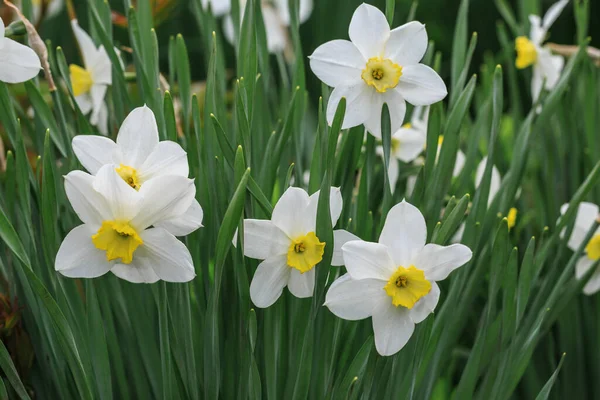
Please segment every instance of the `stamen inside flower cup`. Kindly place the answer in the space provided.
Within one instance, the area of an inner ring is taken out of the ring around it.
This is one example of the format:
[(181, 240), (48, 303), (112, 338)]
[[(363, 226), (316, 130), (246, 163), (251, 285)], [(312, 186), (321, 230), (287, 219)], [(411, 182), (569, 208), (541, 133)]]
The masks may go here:
[(372, 86), (380, 93), (385, 93), (388, 89), (392, 89), (396, 87), (402, 75), (402, 66), (399, 65), (388, 59), (383, 59), (379, 57), (374, 57), (369, 59), (365, 68), (362, 72), (362, 78), (367, 85)]
[(133, 255), (136, 250), (143, 242), (138, 233), (127, 221), (104, 221), (98, 231), (92, 237), (92, 241), (96, 248), (106, 251), (106, 257), (107, 261), (111, 261), (119, 259), (122, 264), (130, 264), (133, 260)]
[(430, 291), (432, 286), (430, 282), (425, 279), (425, 275), (423, 271), (411, 265), (409, 268), (399, 267), (396, 271), (390, 278), (384, 289), (388, 295), (392, 298), (393, 305), (397, 307), (401, 306), (410, 309), (416, 304), (418, 300), (427, 295)]
[(141, 183), (138, 176), (136, 169), (132, 167), (121, 164), (115, 169), (121, 178), (130, 186), (135, 189), (139, 191), (141, 187)]
[(296, 269), (302, 274), (307, 272), (314, 268), (322, 259), (324, 253), (325, 243), (319, 241), (319, 239), (313, 231), (303, 236), (298, 237), (292, 241), (287, 254), (287, 265)]

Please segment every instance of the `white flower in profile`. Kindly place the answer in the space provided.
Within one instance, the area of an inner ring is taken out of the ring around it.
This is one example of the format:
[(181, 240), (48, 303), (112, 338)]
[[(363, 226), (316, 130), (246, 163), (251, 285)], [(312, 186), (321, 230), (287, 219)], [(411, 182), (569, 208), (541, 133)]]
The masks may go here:
[(39, 57), (32, 49), (9, 38), (5, 37), (5, 27), (4, 22), (0, 17), (0, 81), (13, 84), (27, 81), (36, 77), (42, 68)]
[[(426, 144), (427, 136), (427, 124), (429, 108), (416, 107), (413, 112), (411, 122), (403, 125), (399, 130), (392, 134), (391, 138), (390, 161), (388, 172), (392, 192), (393, 194), (399, 175), (399, 168), (398, 161), (409, 163), (417, 159), (424, 149)], [(384, 154), (382, 145), (376, 148), (376, 153), (383, 158)]]
[[(284, 51), (288, 45), (289, 41), (288, 32), (287, 28), (290, 26), (290, 14), (288, 6), (288, 0), (275, 0), (270, 2), (266, 1), (261, 1), (261, 9), (263, 17), (266, 34), (268, 51), (271, 53), (276, 53)], [(309, 18), (312, 12), (313, 6), (313, 0), (300, 0), (299, 9), (299, 20), (300, 24), (306, 22)], [(225, 37), (230, 43), (234, 44), (234, 29), (233, 20), (231, 15), (227, 15), (224, 20), (223, 28)], [(215, 9), (224, 10), (227, 2), (227, 11), (222, 14), (230, 12), (230, 0), (209, 0)], [(240, 24), (245, 11), (247, 0), (240, 0)]]
[(516, 68), (523, 69), (533, 65), (533, 73), (531, 91), (534, 103), (542, 92), (542, 86), (545, 80), (545, 89), (552, 90), (558, 81), (564, 65), (564, 60), (562, 56), (552, 55), (550, 49), (543, 47), (543, 43), (546, 39), (549, 30), (569, 1), (570, 0), (561, 0), (551, 6), (546, 13), (542, 21), (539, 16), (533, 15), (529, 16), (531, 26), (530, 37), (521, 36), (516, 38), (515, 45), (517, 53)]
[[(127, 117), (120, 128), (115, 142), (106, 137), (94, 135), (80, 135), (75, 137), (72, 142), (74, 152), (79, 161), (87, 171), (94, 175), (105, 165), (110, 164), (115, 166), (115, 170), (122, 179), (130, 186), (139, 191), (149, 182), (157, 177), (168, 176), (177, 176), (187, 178), (189, 173), (189, 167), (186, 153), (178, 143), (171, 141), (159, 141), (158, 127), (152, 110), (145, 106), (134, 109)], [(185, 236), (202, 226), (203, 211), (198, 201), (194, 199), (184, 214), (170, 219), (164, 219), (158, 222), (159, 226), (167, 230), (176, 236)]]
[(106, 135), (108, 132), (108, 109), (104, 100), (108, 88), (112, 83), (112, 65), (105, 48), (101, 46), (97, 48), (92, 39), (78, 24), (77, 20), (73, 19), (71, 23), (75, 36), (80, 48), (83, 57), (84, 67), (73, 64), (69, 66), (72, 88), (77, 103), (83, 114), (91, 113), (90, 121), (92, 125), (96, 126), (102, 134)]
[(376, 348), (379, 354), (386, 356), (393, 355), (403, 348), (413, 333), (415, 324), (422, 322), (435, 308), (439, 300), (440, 290), (436, 282), (445, 279), (452, 271), (471, 260), (472, 252), (468, 247), (460, 244), (445, 246), (426, 244), (427, 230), (424, 218), (418, 209), (404, 200), (389, 211), (378, 243), (359, 241), (349, 241), (342, 246), (343, 257), (348, 273), (336, 280), (328, 290), (325, 304), (336, 316), (348, 320), (359, 320), (372, 317)]
[(391, 121), (391, 132), (396, 132), (402, 126), (406, 110), (405, 100), (416, 106), (430, 105), (443, 99), (448, 93), (443, 81), (434, 70), (420, 62), (426, 52), (428, 41), (425, 25), (414, 21), (391, 30), (384, 14), (379, 9), (363, 3), (355, 12), (350, 23), (349, 32), (350, 41), (344, 40), (334, 40), (319, 46), (310, 57), (311, 68), (320, 80), (333, 88), (327, 107), (327, 120), (331, 124), (340, 99), (347, 98), (346, 111), (342, 127), (344, 129), (363, 124), (370, 133), (381, 139), (381, 113), (383, 104), (388, 103)]
[(82, 171), (72, 171), (65, 178), (65, 188), (68, 199), (83, 224), (75, 228), (65, 237), (56, 256), (55, 269), (65, 276), (75, 278), (92, 278), (101, 276), (110, 271), (121, 278), (134, 283), (153, 283), (159, 280), (174, 282), (188, 282), (196, 276), (191, 256), (185, 245), (165, 229), (160, 227), (162, 221), (169, 221), (182, 215), (190, 206), (195, 194), (194, 182), (186, 177), (164, 175), (147, 182), (137, 191), (128, 186), (117, 173), (113, 165), (104, 165), (95, 177)]
[[(281, 295), (286, 286), (293, 295), (299, 298), (312, 297), (315, 281), (315, 267), (322, 259), (326, 244), (316, 236), (317, 211), (319, 191), (310, 196), (302, 188), (290, 187), (284, 193), (274, 207), (271, 220), (244, 219), (244, 255), (251, 258), (263, 260), (258, 266), (250, 286), (250, 295), (253, 302), (257, 307), (264, 308), (271, 306)], [(339, 188), (330, 188), (330, 212), (333, 227), (341, 215), (343, 201)], [(341, 261), (339, 252), (333, 256), (332, 265), (340, 265)], [(339, 233), (333, 232), (339, 238)]]
[[(582, 244), (588, 232), (592, 227), (596, 219), (600, 217), (599, 208), (595, 203), (583, 202), (579, 205), (573, 230), (567, 244), (570, 249), (576, 252)], [(584, 249), (585, 254), (578, 261), (575, 268), (576, 278), (582, 279), (600, 258), (600, 228), (598, 228)], [(600, 269), (598, 267), (582, 290), (587, 295), (592, 295), (600, 291)], [(561, 214), (564, 214), (570, 205), (568, 203), (561, 206)], [(566, 229), (561, 233), (561, 237), (564, 237)]]

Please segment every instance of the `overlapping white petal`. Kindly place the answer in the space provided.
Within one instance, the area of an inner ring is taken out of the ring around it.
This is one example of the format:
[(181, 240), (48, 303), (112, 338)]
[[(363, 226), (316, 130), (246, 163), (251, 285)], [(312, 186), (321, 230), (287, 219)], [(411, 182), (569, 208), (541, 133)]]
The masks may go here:
[(424, 246), (415, 256), (409, 264), (424, 271), (426, 279), (433, 281), (440, 281), (446, 279), (451, 272), (468, 262), (472, 257), (472, 252), (467, 246), (460, 244), (455, 244), (448, 246), (443, 246), (431, 243)]
[(244, 255), (251, 258), (264, 260), (272, 256), (286, 254), (289, 248), (291, 241), (287, 235), (270, 220), (244, 219)]
[(357, 8), (352, 17), (349, 27), (349, 37), (352, 42), (366, 59), (385, 53), (384, 52), (387, 42), (390, 37), (390, 29), (384, 14), (377, 8), (369, 4), (363, 3)]
[(397, 268), (397, 265), (392, 258), (389, 252), (389, 248), (382, 244), (363, 241), (350, 241), (343, 245), (342, 248), (344, 263), (351, 278), (356, 280), (371, 279), (375, 279), (387, 282), (387, 281)]
[[(577, 279), (583, 279), (589, 272), (596, 262), (597, 261), (592, 260), (586, 256), (579, 259), (575, 267), (575, 273)], [(584, 294), (588, 295), (592, 295), (600, 291), (600, 268), (597, 268), (595, 272), (594, 271), (586, 284), (583, 289)]]
[(425, 245), (427, 234), (427, 230), (425, 220), (418, 208), (403, 200), (402, 202), (392, 207), (388, 213), (384, 226), (379, 239), (379, 243), (386, 245), (396, 266), (402, 265), (408, 266), (418, 251), (422, 249)]
[(361, 73), (365, 66), (366, 60), (355, 45), (351, 42), (346, 40), (332, 40), (317, 48), (313, 54), (309, 57), (311, 69), (319, 79), (329, 86), (335, 87), (342, 86), (352, 86), (361, 83)]
[(397, 88), (406, 101), (417, 106), (424, 106), (435, 103), (446, 97), (447, 93), (446, 85), (436, 72), (429, 67), (423, 64), (406, 65), (403, 69), (402, 75)]
[(392, 30), (385, 50), (385, 55), (400, 65), (407, 66), (419, 63), (425, 54), (428, 46), (428, 37), (424, 24), (416, 21), (412, 21)]
[(117, 147), (113, 141), (105, 137), (93, 135), (81, 135), (73, 138), (72, 144), (73, 150), (77, 158), (84, 168), (92, 174), (96, 174), (101, 167), (106, 164), (114, 164), (113, 155)]
[(85, 224), (77, 227), (70, 231), (64, 239), (57, 254), (55, 264), (55, 269), (65, 276), (73, 278), (93, 278), (101, 276), (107, 273), (113, 266), (113, 262), (107, 262), (106, 257), (104, 252), (96, 248), (92, 243), (91, 236), (96, 233), (91, 225)]
[(411, 318), (410, 310), (402, 307), (396, 307), (390, 302), (388, 302), (382, 307), (375, 309), (372, 317), (372, 321), (375, 337), (375, 344), (378, 353), (383, 356), (390, 356), (401, 350), (406, 344), (414, 332), (415, 324)]
[[(600, 214), (599, 207), (595, 204), (587, 202), (583, 202), (579, 204), (576, 215), (573, 230), (567, 244), (570, 249), (576, 252), (582, 244), (588, 232), (593, 225), (595, 220)], [(569, 207), (568, 202), (561, 207), (560, 213), (564, 215)], [(566, 229), (561, 232), (561, 237), (565, 237)], [(600, 228), (596, 233), (600, 234)]]
[(39, 58), (35, 52), (30, 48), (4, 36), (5, 32), (4, 21), (0, 18), (0, 81), (13, 84), (27, 81), (36, 77), (42, 68)]
[(326, 295), (325, 306), (327, 306), (332, 313), (341, 318), (348, 320), (360, 320), (372, 316), (375, 309), (385, 304), (389, 298), (383, 289), (381, 280), (375, 279), (370, 279), (354, 280), (349, 274), (345, 274), (334, 282), (329, 289)]
[(285, 255), (273, 256), (260, 263), (251, 282), (250, 289), (250, 295), (254, 304), (258, 307), (263, 308), (271, 306), (281, 295), (288, 282), (291, 271), (287, 264), (286, 254)]
[(334, 250), (331, 263), (332, 266), (340, 266), (344, 265), (344, 262), (342, 248), (345, 243), (352, 241), (360, 241), (359, 237), (343, 229), (339, 229), (334, 231)]
[(314, 290), (315, 280), (315, 270), (314, 268), (309, 271), (305, 273), (301, 273), (296, 269), (290, 269), (290, 274), (288, 284), (287, 283), (290, 293), (299, 298), (307, 298), (312, 296)]

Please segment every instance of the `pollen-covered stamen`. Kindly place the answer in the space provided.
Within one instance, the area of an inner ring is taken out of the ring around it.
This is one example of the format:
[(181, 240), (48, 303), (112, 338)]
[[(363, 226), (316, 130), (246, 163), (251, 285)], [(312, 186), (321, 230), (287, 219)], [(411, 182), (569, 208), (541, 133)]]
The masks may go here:
[(424, 271), (420, 270), (413, 266), (406, 268), (400, 266), (390, 278), (384, 289), (388, 295), (392, 298), (393, 305), (397, 307), (402, 306), (410, 309), (415, 305), (417, 301), (429, 293), (432, 286), (430, 282), (425, 279)]
[(597, 235), (593, 236), (586, 246), (585, 250), (587, 254), (588, 258), (589, 258), (594, 261), (596, 261), (600, 259), (600, 234), (595, 234)]
[(388, 59), (383, 59), (379, 57), (374, 57), (369, 59), (365, 68), (362, 72), (361, 76), (367, 85), (373, 86), (378, 92), (383, 93), (392, 88), (396, 87), (402, 74), (402, 67), (399, 65)]
[(106, 259), (109, 261), (120, 259), (120, 263), (127, 264), (132, 263), (134, 251), (143, 243), (143, 241), (134, 228), (127, 221), (104, 221), (98, 231), (92, 237), (92, 241), (96, 248), (106, 251)]
[(137, 174), (137, 170), (127, 165), (120, 164), (120, 166), (114, 170), (119, 174), (119, 175), (128, 185), (137, 190), (139, 190), (141, 186), (141, 183)]
[(527, 37), (521, 36), (516, 38), (515, 46), (517, 53), (517, 58), (515, 63), (517, 68), (522, 69), (529, 67), (537, 62), (537, 51), (535, 45)]
[(320, 241), (314, 232), (311, 232), (305, 235), (295, 238), (290, 245), (287, 256), (287, 262), (288, 266), (296, 269), (302, 273), (308, 272), (323, 259), (325, 243)]

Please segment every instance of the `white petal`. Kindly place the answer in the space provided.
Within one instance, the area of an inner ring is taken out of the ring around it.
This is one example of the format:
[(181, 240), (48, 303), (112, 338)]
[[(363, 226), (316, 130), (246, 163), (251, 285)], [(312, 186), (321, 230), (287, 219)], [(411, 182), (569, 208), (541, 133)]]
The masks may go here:
[(533, 102), (535, 103), (539, 97), (541, 93), (543, 85), (544, 79), (543, 73), (540, 65), (536, 63), (533, 67), (532, 73), (531, 94)]
[(364, 124), (367, 130), (373, 135), (378, 138), (381, 138), (381, 115), (384, 102), (388, 105), (391, 123), (391, 133), (393, 133), (400, 129), (403, 123), (406, 112), (406, 103), (400, 92), (396, 89), (386, 91), (385, 93), (379, 93), (375, 92), (372, 99), (368, 117)]
[(272, 215), (272, 219), (273, 224), (283, 231), (289, 238), (295, 238), (308, 232), (304, 231), (304, 221), (307, 217), (307, 210), (309, 203), (309, 197), (306, 191), (300, 188), (294, 187), (289, 187), (283, 194), (275, 206)]
[(8, 38), (2, 39), (2, 49), (0, 53), (0, 81), (8, 83), (19, 83), (27, 81), (37, 76), (41, 69), (40, 60), (36, 53), (30, 48)]
[[(458, 177), (462, 171), (466, 162), (466, 157), (464, 153), (460, 150), (458, 150), (457, 153), (453, 170), (453, 177)], [(438, 147), (438, 156), (439, 158), (439, 153), (440, 147)]]
[(202, 4), (205, 11), (208, 7), (208, 4), (210, 4), (213, 16), (218, 17), (222, 16), (229, 13), (231, 8), (231, 4), (230, 0), (202, 0)]
[(63, 241), (56, 256), (55, 269), (63, 275), (72, 278), (93, 278), (101, 276), (108, 272), (112, 268), (112, 263), (106, 260), (106, 253), (98, 249), (93, 245), (91, 237), (96, 233), (90, 225), (80, 225), (69, 232)]
[(129, 221), (135, 216), (142, 199), (142, 196), (136, 190), (131, 187), (119, 176), (115, 170), (115, 166), (111, 164), (107, 164), (100, 168), (93, 183), (93, 188), (105, 198), (111, 213), (111, 220), (115, 219)]
[(366, 61), (358, 49), (352, 42), (344, 40), (333, 40), (318, 47), (310, 57), (310, 65), (313, 72), (317, 77), (327, 85), (332, 87), (343, 86), (351, 86), (361, 83), (361, 74), (366, 65)]
[(86, 68), (87, 67), (91, 68), (95, 64), (97, 52), (97, 48), (92, 39), (78, 24), (77, 19), (71, 20), (71, 25), (77, 41), (79, 45)]
[(139, 192), (142, 199), (139, 205), (139, 211), (135, 217), (131, 220), (131, 224), (138, 230), (143, 230), (162, 221), (169, 220), (183, 215), (189, 208), (194, 200), (196, 190), (193, 180), (179, 176), (160, 176), (150, 180), (143, 184)]
[(156, 282), (161, 279), (156, 274), (152, 268), (147, 263), (143, 264), (138, 264), (135, 259), (129, 264), (116, 264), (112, 267), (111, 272), (118, 277), (133, 283), (146, 283), (150, 284)]
[(101, 121), (99, 119), (100, 114), (104, 105), (104, 98), (107, 90), (107, 86), (103, 85), (93, 85), (91, 89), (90, 94), (92, 101), (92, 113), (90, 119), (90, 123), (95, 126), (99, 125)]
[(413, 322), (417, 324), (421, 322), (426, 319), (428, 315), (432, 313), (437, 305), (440, 295), (440, 291), (439, 287), (435, 282), (431, 282), (432, 287), (429, 293), (420, 299), (415, 304), (410, 310), (410, 316)]
[(1, 17), (0, 20), (0, 40), (1, 42), (3, 37), (4, 39), (5, 33), (5, 26), (4, 22)]
[(399, 164), (397, 160), (391, 157), (388, 170), (388, 175), (390, 182), (391, 192), (392, 194), (396, 191), (395, 190), (399, 176)]
[(147, 267), (153, 269), (157, 276), (162, 280), (170, 282), (187, 282), (191, 280), (196, 276), (191, 255), (186, 246), (167, 231), (161, 228), (146, 229), (140, 234), (143, 244), (134, 252), (134, 258), (136, 266)]
[(447, 93), (447, 89), (445, 83), (433, 69), (423, 64), (406, 65), (403, 69), (401, 77), (397, 87), (404, 99), (410, 103), (417, 106), (426, 106), (440, 101), (446, 97)]
[[(105, 102), (102, 102), (97, 114), (95, 121), (92, 118), (91, 122), (95, 124), (99, 131), (103, 135), (108, 135), (108, 108)], [(120, 153), (119, 151), (116, 152)]]
[(286, 234), (269, 220), (244, 219), (244, 255), (251, 258), (263, 260), (276, 255), (286, 255), (291, 243), (291, 241)]
[(72, 143), (73, 150), (78, 160), (83, 166), (87, 170), (92, 174), (96, 174), (101, 167), (106, 164), (112, 164), (113, 160), (112, 156), (116, 148), (116, 143), (105, 137), (94, 135), (79, 135), (74, 137)]
[(535, 45), (540, 46), (544, 42), (547, 32), (547, 31), (542, 28), (541, 23), (541, 18), (536, 15), (529, 15), (530, 27), (531, 25), (530, 32), (530, 39)]
[(384, 14), (376, 7), (363, 3), (357, 8), (352, 17), (349, 28), (349, 35), (350, 39), (360, 51), (366, 59), (383, 54), (386, 43), (390, 36), (390, 28)]
[[(91, 73), (93, 81), (95, 85), (104, 85), (104, 86), (112, 84), (112, 64), (110, 59), (104, 47), (100, 46), (96, 52), (93, 65), (89, 65), (89, 69)], [(115, 51), (118, 55), (119, 53), (115, 47)]]
[(143, 164), (146, 159), (154, 150), (158, 144), (159, 139), (157, 123), (154, 114), (150, 108), (144, 106), (135, 109), (126, 117), (119, 131), (116, 141), (121, 150), (124, 164), (137, 169)]
[(359, 237), (345, 230), (342, 229), (334, 231), (334, 248), (333, 255), (331, 263), (332, 266), (340, 266), (344, 265), (344, 262), (342, 248), (343, 245), (350, 241), (361, 240)]
[(420, 251), (419, 251), (411, 261), (410, 264), (425, 272), (425, 279), (432, 281), (440, 281), (446, 279), (451, 272), (471, 260), (472, 256), (472, 252), (467, 246), (460, 244), (453, 244), (449, 246), (443, 246), (429, 243)]
[(203, 209), (195, 198), (186, 212), (181, 216), (162, 221), (154, 224), (157, 227), (163, 228), (175, 236), (185, 236), (192, 233), (202, 226), (203, 216)]
[(223, 33), (228, 42), (233, 45), (235, 42), (235, 33), (234, 29), (233, 22), (231, 15), (226, 15), (223, 21)]
[(395, 307), (390, 300), (385, 307), (379, 308), (374, 311), (372, 320), (374, 332), (376, 348), (378, 353), (383, 356), (389, 356), (394, 354), (401, 350), (406, 344), (412, 335), (415, 326), (410, 317), (410, 310), (404, 307)]
[[(581, 202), (578, 207), (573, 230), (568, 242), (568, 247), (575, 251), (580, 247), (585, 238), (587, 233), (593, 225), (596, 218), (598, 218), (600, 212), (598, 206), (592, 203), (586, 202)], [(560, 208), (561, 215), (567, 211), (569, 204), (567, 203)], [(561, 232), (561, 239), (566, 232), (566, 229)]]
[(315, 268), (313, 268), (309, 271), (303, 274), (295, 268), (290, 268), (290, 274), (288, 284), (288, 288), (291, 293), (296, 297), (301, 298), (305, 298), (312, 297), (314, 289), (315, 281)]
[(401, 266), (408, 267), (415, 254), (425, 246), (427, 231), (425, 220), (419, 209), (403, 200), (402, 202), (391, 208), (388, 214), (382, 231), (379, 239), (379, 243), (386, 245), (390, 252), (395, 266)]
[(325, 304), (333, 314), (340, 318), (347, 320), (360, 320), (372, 316), (375, 309), (379, 307), (387, 307), (385, 303), (391, 300), (384, 290), (385, 283), (379, 280), (371, 279), (353, 280), (348, 273), (333, 282), (326, 295)]
[(343, 245), (342, 249), (344, 264), (348, 272), (352, 278), (357, 280), (366, 279), (375, 279), (387, 282), (392, 274), (397, 270), (396, 266), (390, 255), (386, 246), (382, 244), (363, 241), (350, 241)]
[(75, 97), (75, 100), (82, 113), (82, 114), (86, 115), (91, 112), (93, 108), (93, 104), (91, 96), (89, 93), (86, 93)]
[(171, 141), (160, 141), (153, 152), (148, 157), (138, 170), (139, 178), (143, 182), (158, 176), (166, 175), (170, 175), (188, 177), (189, 169), (187, 154), (178, 143)]
[(270, 306), (281, 296), (283, 289), (288, 283), (291, 268), (287, 266), (287, 262), (286, 255), (279, 255), (267, 259), (259, 264), (251, 283), (250, 288), (250, 295), (253, 302), (258, 308), (265, 308)]
[[(305, 213), (304, 226), (305, 232), (316, 232), (316, 223), (320, 190), (309, 196), (309, 203)], [(330, 215), (332, 223), (332, 226), (335, 226), (341, 214), (343, 206), (343, 201), (340, 188), (335, 187), (331, 187), (330, 192)]]
[[(582, 279), (589, 271), (596, 262), (586, 256), (582, 256), (578, 261), (575, 268), (576, 279)], [(594, 271), (586, 284), (583, 289), (584, 294), (588, 295), (592, 295), (596, 293), (600, 290), (600, 268), (597, 268), (595, 272)]]
[(564, 58), (559, 55), (552, 55), (549, 49), (544, 48), (538, 52), (538, 62), (537, 64), (541, 72), (543, 78), (545, 78), (545, 88), (548, 90), (552, 90), (557, 84), (564, 66)]
[(65, 189), (68, 200), (80, 219), (85, 223), (93, 225), (100, 226), (104, 220), (112, 220), (112, 212), (108, 203), (105, 198), (100, 193), (95, 190), (94, 186), (95, 178), (91, 175), (79, 170), (74, 170), (65, 176)]
[(566, 6), (570, 0), (561, 0), (552, 5), (548, 10), (544, 16), (542, 25), (544, 30), (548, 31), (552, 25), (556, 20)]
[[(501, 182), (501, 177), (499, 172), (497, 168), (492, 164), (492, 170), (488, 200), (488, 206), (493, 201), (500, 188)], [(477, 189), (480, 185), (484, 174), (487, 161), (487, 156), (485, 156), (478, 165), (476, 172), (475, 185)]]
[(377, 101), (376, 91), (362, 82), (352, 86), (337, 86), (332, 92), (329, 99), (327, 107), (327, 120), (330, 126), (332, 124), (339, 103), (342, 98), (346, 98), (346, 108), (344, 118), (342, 125), (342, 129), (347, 129), (364, 123), (370, 115), (370, 110), (374, 101)]
[(270, 53), (275, 53), (283, 51), (286, 47), (288, 42), (288, 35), (287, 30), (284, 25), (282, 25), (277, 12), (269, 5), (262, 5), (262, 11), (266, 34), (267, 40), (267, 48)]
[[(282, 24), (286, 26), (290, 26), (290, 14), (288, 4), (288, 0), (274, 0), (274, 5), (275, 3)], [(305, 22), (309, 18), (313, 8), (313, 0), (300, 0), (299, 9), (299, 21), (301, 24)]]
[(392, 136), (399, 141), (398, 149), (394, 155), (396, 158), (406, 163), (408, 163), (416, 159), (423, 150), (426, 142), (426, 135), (416, 129), (410, 128), (401, 128)]
[(428, 38), (425, 25), (416, 21), (412, 21), (392, 30), (388, 41), (385, 47), (385, 57), (391, 59), (396, 63), (402, 66), (417, 64), (424, 57), (428, 44)]

